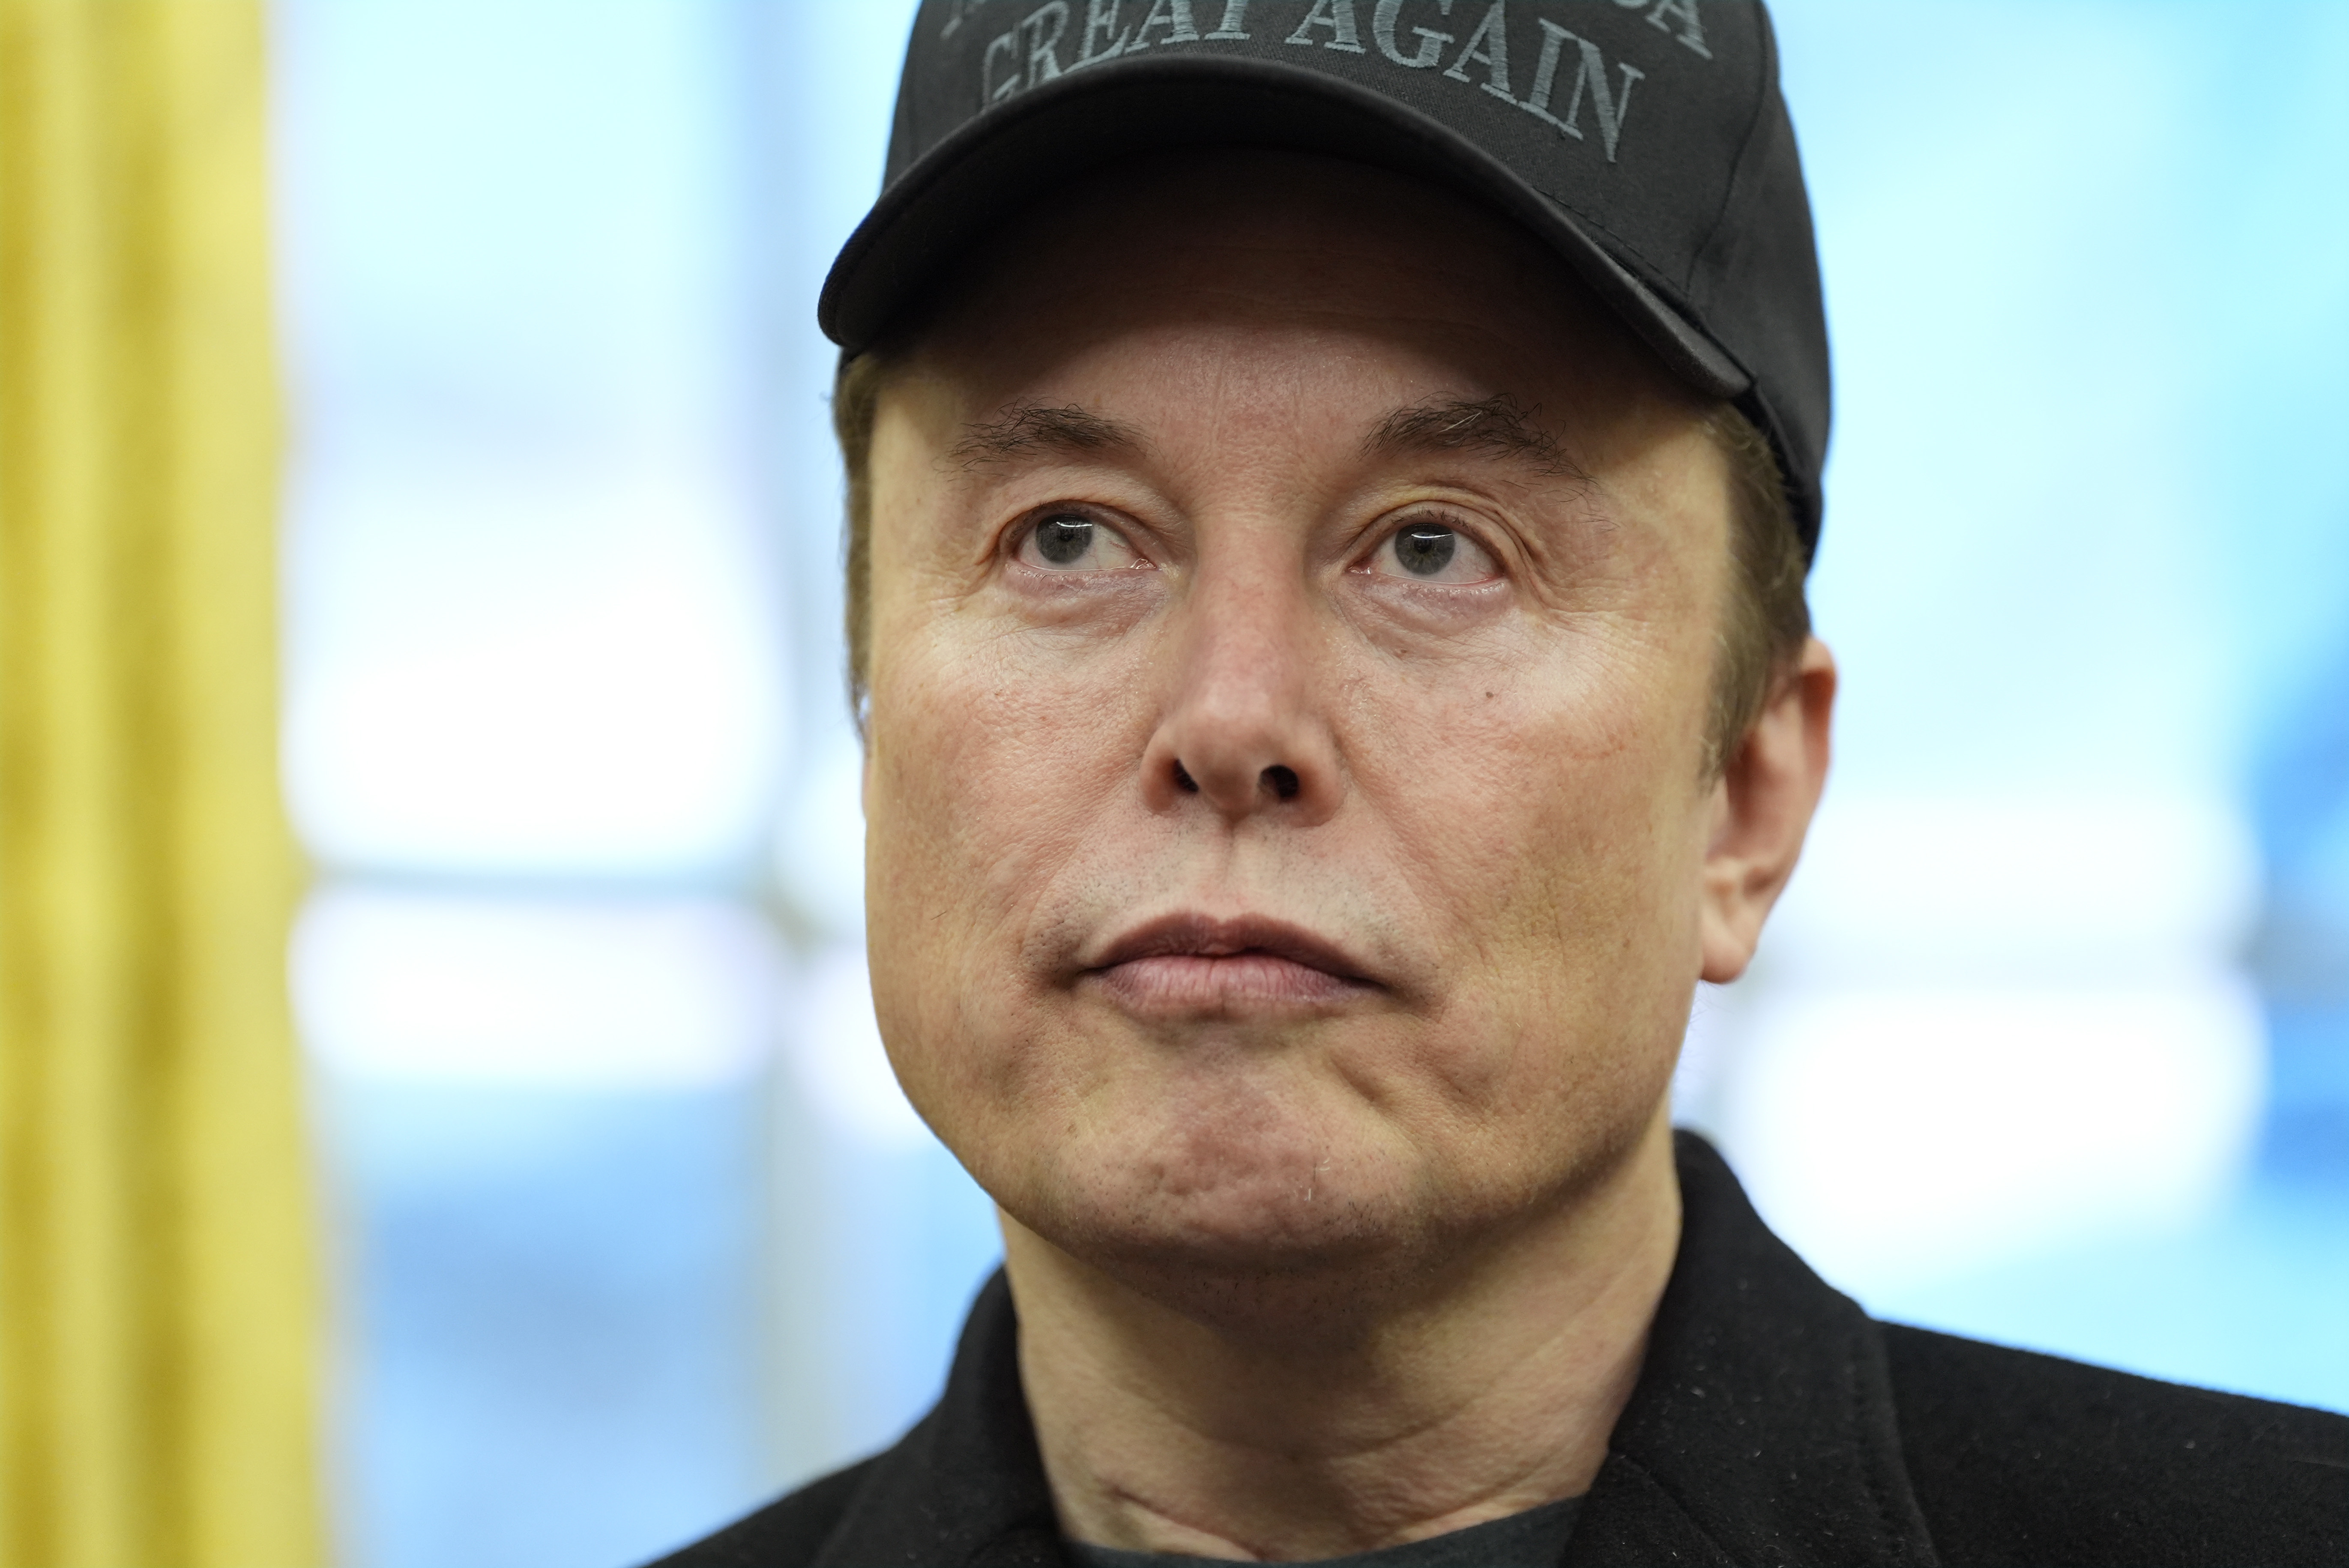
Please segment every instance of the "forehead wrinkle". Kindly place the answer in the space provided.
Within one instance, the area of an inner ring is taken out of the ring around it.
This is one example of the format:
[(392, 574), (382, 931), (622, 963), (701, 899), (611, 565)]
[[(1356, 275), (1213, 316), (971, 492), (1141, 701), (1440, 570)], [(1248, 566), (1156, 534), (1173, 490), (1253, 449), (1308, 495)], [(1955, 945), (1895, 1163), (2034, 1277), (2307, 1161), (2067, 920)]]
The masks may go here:
[(1114, 453), (1139, 455), (1147, 446), (1139, 430), (1130, 425), (1101, 416), (1074, 404), (1054, 407), (1030, 404), (1014, 407), (995, 418), (966, 424), (962, 438), (946, 455), (967, 470), (999, 462), (1038, 456), (1073, 456)]

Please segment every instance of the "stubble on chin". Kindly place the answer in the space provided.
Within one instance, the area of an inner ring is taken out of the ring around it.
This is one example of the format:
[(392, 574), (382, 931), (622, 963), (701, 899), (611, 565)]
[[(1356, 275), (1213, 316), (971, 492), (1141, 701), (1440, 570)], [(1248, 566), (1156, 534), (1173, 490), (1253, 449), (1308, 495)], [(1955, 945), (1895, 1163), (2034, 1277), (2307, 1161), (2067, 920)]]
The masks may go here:
[(1551, 1130), (1575, 1155), (1562, 1166), (1516, 1170), (1516, 1181), (1474, 1181), (1431, 1161), (1402, 1130), (1323, 1107), (1319, 1119), (1264, 1088), (1222, 1081), (1176, 1110), (1159, 1099), (1152, 1115), (1095, 1119), (1046, 1147), (1030, 1146), (1009, 1181), (987, 1182), (1010, 1222), (1075, 1267), (1204, 1326), (1262, 1345), (1328, 1352), (1340, 1344), (1381, 1335), (1439, 1303), (1460, 1283), (1533, 1237), (1628, 1169), (1660, 1111), (1588, 1104), (1595, 1124)]
[(1159, 1103), (1155, 1114), (1102, 1120), (1031, 1157), (1025, 1178), (1002, 1184), (998, 1193), (1009, 1218), (1078, 1265), (1190, 1319), (1251, 1336), (1343, 1334), (1350, 1319), (1372, 1317), (1424, 1274), (1439, 1246), (1430, 1217), (1444, 1211), (1440, 1196), (1402, 1161), (1381, 1159), (1383, 1138), (1343, 1137), (1263, 1088), (1224, 1085), (1178, 1109)]

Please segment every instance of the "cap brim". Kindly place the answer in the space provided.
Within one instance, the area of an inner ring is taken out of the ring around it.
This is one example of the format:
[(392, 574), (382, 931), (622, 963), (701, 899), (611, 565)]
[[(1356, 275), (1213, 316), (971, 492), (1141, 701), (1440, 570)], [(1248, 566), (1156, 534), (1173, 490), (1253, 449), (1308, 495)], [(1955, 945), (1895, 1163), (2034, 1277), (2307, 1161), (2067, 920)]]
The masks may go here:
[(1136, 154), (1195, 146), (1267, 147), (1317, 153), (1382, 167), (1479, 197), (1539, 238), (1684, 381), (1702, 393), (1725, 398), (1743, 397), (1754, 383), (1738, 361), (1688, 321), (1660, 291), (1585, 232), (1570, 213), (1454, 130), (1400, 102), (1320, 72), (1257, 59), (1162, 57), (1070, 72), (977, 117), (947, 137), (889, 186), (836, 258), (818, 301), (819, 324), (849, 354), (871, 347), (910, 304), (936, 288), (978, 239), (1002, 221), (1076, 177)]

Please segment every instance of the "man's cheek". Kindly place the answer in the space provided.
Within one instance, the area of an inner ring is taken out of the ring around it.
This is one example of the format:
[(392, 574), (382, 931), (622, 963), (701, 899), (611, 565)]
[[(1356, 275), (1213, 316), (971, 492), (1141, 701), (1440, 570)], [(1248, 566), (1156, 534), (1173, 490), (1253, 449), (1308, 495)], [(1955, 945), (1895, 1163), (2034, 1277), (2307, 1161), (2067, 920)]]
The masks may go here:
[(1071, 864), (1111, 834), (1119, 803), (1133, 798), (1129, 762), (1143, 744), (1099, 694), (1072, 690), (1067, 672), (1021, 668), (995, 646), (962, 646), (941, 637), (920, 657), (897, 660), (890, 687), (876, 691), (874, 727), (883, 798), (872, 829), (889, 850), (901, 934), (957, 985), (978, 993), (1012, 992), (1033, 981), (1019, 970), (1022, 945)]
[[(960, 745), (914, 763), (922, 777), (912, 784), (921, 793), (940, 867), (963, 880), (928, 890), (936, 903), (982, 901), (998, 913), (1033, 902), (1057, 864), (1080, 849), (1099, 826), (1103, 809), (1122, 782), (1102, 732), (1109, 727), (1080, 704), (1052, 705), (989, 699), (989, 694), (975, 693), (952, 719), (965, 730)], [(942, 714), (929, 720), (933, 727), (948, 721)]]

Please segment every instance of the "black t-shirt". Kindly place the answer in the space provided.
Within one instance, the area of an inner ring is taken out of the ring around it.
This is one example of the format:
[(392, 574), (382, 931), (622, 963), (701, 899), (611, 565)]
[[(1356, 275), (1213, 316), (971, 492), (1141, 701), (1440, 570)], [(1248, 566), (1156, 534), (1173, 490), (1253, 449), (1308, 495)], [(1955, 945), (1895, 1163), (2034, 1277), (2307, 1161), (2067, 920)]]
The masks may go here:
[[(1561, 1560), (1581, 1499), (1570, 1498), (1496, 1520), (1402, 1545), (1314, 1562), (1303, 1568), (1553, 1568)], [(1219, 1561), (1186, 1555), (1127, 1551), (1072, 1542), (1066, 1542), (1067, 1554), (1081, 1568), (1204, 1568)]]

